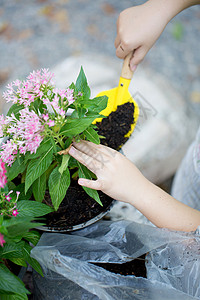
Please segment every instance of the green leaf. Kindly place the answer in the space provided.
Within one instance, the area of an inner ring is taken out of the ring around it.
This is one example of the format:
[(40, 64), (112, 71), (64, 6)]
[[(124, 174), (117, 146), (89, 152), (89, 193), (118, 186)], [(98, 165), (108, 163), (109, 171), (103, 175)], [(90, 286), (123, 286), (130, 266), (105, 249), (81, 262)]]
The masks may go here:
[(36, 201), (41, 202), (44, 198), (45, 193), (46, 189), (46, 174), (45, 172), (33, 183), (32, 188), (34, 197)]
[(79, 118), (77, 110), (74, 110), (70, 116), (72, 119), (78, 119)]
[(60, 132), (62, 135), (69, 136), (75, 136), (79, 134), (85, 130), (95, 119), (97, 117), (93, 117), (91, 118), (86, 117), (82, 119), (69, 119), (66, 124), (62, 127)]
[(62, 161), (61, 165), (58, 170), (60, 173), (61, 174), (67, 169), (69, 160), (71, 156), (68, 154), (66, 155), (62, 155)]
[(25, 162), (26, 162), (30, 159), (34, 159), (42, 155), (48, 151), (52, 146), (51, 138), (47, 138), (43, 140), (37, 150), (36, 153), (32, 153), (32, 155), (30, 152), (26, 153), (25, 158)]
[(24, 245), (25, 242), (23, 241), (21, 241), (17, 243), (12, 242), (14, 243), (8, 242), (10, 243), (6, 243), (3, 245), (5, 246), (0, 248), (0, 257), (3, 258), (8, 259), (17, 258), (21, 258), (23, 256), (23, 252), (22, 252)]
[(25, 107), (23, 105), (15, 104), (13, 104), (10, 108), (7, 114), (7, 116), (11, 116), (12, 113), (14, 113), (15, 117), (18, 118), (20, 110), (21, 110)]
[(91, 98), (92, 104), (91, 106), (90, 104), (90, 110), (94, 112), (100, 112), (107, 107), (108, 97), (106, 96), (99, 96), (101, 97), (96, 97), (92, 99)]
[(78, 116), (79, 118), (83, 118), (84, 117), (87, 110), (86, 109), (82, 107), (78, 107)]
[(24, 257), (28, 264), (30, 264), (36, 272), (38, 272), (42, 277), (43, 275), (43, 274), (40, 264), (37, 262), (38, 261), (30, 256), (30, 251), (31, 253), (32, 247), (27, 243), (26, 243), (23, 250), (24, 252)]
[(26, 168), (26, 166), (25, 162), (24, 157), (20, 156), (18, 160), (17, 158), (12, 165), (10, 166), (12, 167), (7, 168), (7, 175), (8, 181), (10, 181), (17, 177), (19, 174), (24, 172)]
[(29, 189), (25, 195), (25, 183), (22, 183), (20, 184), (14, 188), (13, 189), (12, 198), (15, 193), (16, 195), (17, 190), (18, 191), (20, 192), (19, 196), (18, 201), (21, 200), (29, 200), (31, 198), (32, 192), (32, 188), (29, 188)]
[(54, 206), (55, 210), (57, 210), (60, 204), (64, 198), (67, 190), (70, 184), (70, 174), (68, 168), (61, 174), (59, 171), (59, 167), (56, 167), (52, 172), (49, 177), (49, 190), (53, 206)]
[(0, 264), (0, 290), (8, 292), (16, 293), (16, 290), (18, 294), (30, 294), (30, 293), (24, 286), (23, 282), (16, 276), (12, 273), (2, 264)]
[[(78, 170), (79, 178), (85, 178), (91, 180), (94, 178), (94, 174), (88, 170), (85, 166), (78, 162), (79, 172)], [(83, 188), (88, 195), (92, 198), (98, 203), (102, 206), (103, 206), (101, 201), (99, 197), (99, 195), (97, 191), (90, 188), (86, 187), (83, 186)]]
[(26, 232), (23, 236), (23, 238), (30, 242), (35, 246), (36, 246), (41, 236), (41, 235), (38, 231), (34, 230), (30, 230), (32, 231)]
[(88, 98), (90, 97), (90, 89), (88, 85), (87, 80), (82, 67), (81, 68), (81, 69), (77, 79), (76, 82), (75, 87), (76, 85), (76, 89), (82, 93)]
[(43, 216), (53, 211), (53, 209), (45, 204), (36, 201), (26, 200), (20, 200), (17, 206), (19, 214), (17, 215), (20, 217), (29, 217), (33, 218)]
[(26, 261), (22, 258), (11, 258), (13, 259), (9, 258), (10, 261), (17, 265), (18, 265), (22, 266), (27, 267), (27, 265)]
[(53, 137), (51, 135), (50, 137), (51, 143), (53, 146), (54, 152), (55, 154), (58, 150), (57, 151), (57, 146)]
[(39, 96), (38, 98), (34, 100), (33, 105), (33, 106), (35, 109), (35, 110), (40, 112), (41, 114), (45, 112), (43, 111), (47, 109), (47, 106), (42, 102), (44, 101), (40, 100)]
[(73, 138), (67, 138), (65, 142), (65, 149), (66, 149), (72, 144)]
[(100, 139), (98, 133), (92, 128), (90, 127), (88, 128), (82, 133), (86, 136), (87, 140), (88, 140), (96, 144), (100, 144)]
[(28, 298), (26, 294), (21, 294), (15, 293), (17, 294), (11, 294), (7, 295), (5, 294), (1, 294), (1, 291), (0, 293), (0, 299), (3, 300), (28, 300)]
[[(6, 227), (8, 232), (8, 236), (12, 238), (15, 238), (19, 236), (23, 236), (25, 232), (32, 228), (43, 225), (40, 223), (32, 223), (33, 218), (29, 217), (22, 217), (18, 215), (14, 218), (13, 218), (6, 220), (3, 221), (3, 226), (5, 226)], [(28, 200), (27, 202), (29, 202)], [(19, 203), (18, 204), (19, 206)]]
[(27, 192), (29, 188), (35, 180), (45, 172), (48, 168), (52, 162), (53, 158), (53, 146), (52, 146), (38, 158), (31, 160), (28, 165), (27, 170), (25, 181), (25, 193)]

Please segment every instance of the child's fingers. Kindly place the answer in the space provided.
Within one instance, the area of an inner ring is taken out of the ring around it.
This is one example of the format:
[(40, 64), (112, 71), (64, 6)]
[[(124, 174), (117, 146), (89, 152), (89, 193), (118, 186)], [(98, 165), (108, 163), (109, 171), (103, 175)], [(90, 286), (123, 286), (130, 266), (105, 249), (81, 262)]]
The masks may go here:
[(116, 56), (122, 59), (124, 59), (131, 51), (131, 49), (127, 46), (126, 45), (126, 44), (121, 42), (117, 48), (116, 49)]
[(84, 141), (82, 141), (78, 143), (73, 143), (73, 146), (81, 152), (88, 155), (90, 157), (95, 159), (96, 160), (102, 162), (100, 161), (104, 160), (105, 153), (104, 155), (100, 150), (100, 148), (97, 148), (93, 147), (93, 143), (89, 143)]
[(74, 146), (81, 151), (87, 154), (90, 154), (87, 152), (90, 152), (95, 153), (94, 156), (94, 158), (96, 153), (97, 155), (97, 153), (100, 154), (100, 152), (105, 155), (109, 157), (114, 157), (116, 155), (117, 151), (113, 150), (113, 149), (103, 145), (99, 144), (98, 145), (91, 142), (82, 140), (81, 142), (77, 143), (73, 143)]
[(114, 43), (116, 49), (120, 44), (121, 40), (119, 35), (117, 33), (117, 36)]
[(104, 164), (101, 162), (100, 162), (86, 154), (80, 151), (72, 146), (69, 151), (69, 154), (79, 161), (81, 163), (86, 166), (89, 170), (96, 174), (97, 171), (103, 168)]
[(83, 178), (79, 178), (78, 183), (82, 186), (88, 187), (89, 188), (97, 190), (101, 190), (102, 189), (102, 185), (101, 185), (100, 181), (96, 180), (90, 180)]
[(131, 67), (138, 65), (143, 60), (145, 56), (148, 51), (144, 46), (140, 46), (136, 49), (135, 49), (133, 57), (131, 59), (130, 63)]

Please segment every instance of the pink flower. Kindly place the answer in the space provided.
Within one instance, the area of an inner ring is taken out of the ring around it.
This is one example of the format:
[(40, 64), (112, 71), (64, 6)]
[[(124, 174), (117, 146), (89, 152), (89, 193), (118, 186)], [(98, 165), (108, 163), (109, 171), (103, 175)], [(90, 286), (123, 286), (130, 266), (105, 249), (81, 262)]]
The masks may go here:
[(66, 91), (66, 97), (69, 103), (70, 104), (74, 102), (75, 100), (73, 95), (74, 91), (73, 89), (69, 89), (69, 87)]
[(3, 126), (5, 123), (5, 119), (3, 115), (0, 115), (0, 137), (3, 137), (3, 127), (5, 126)]
[(16, 191), (17, 197), (16, 202), (18, 200), (20, 193), (19, 191)]
[(4, 236), (0, 233), (0, 244), (2, 248), (3, 246), (3, 244), (7, 242), (4, 240)]
[(61, 107), (60, 112), (61, 117), (62, 116), (65, 116), (65, 112)]
[(30, 111), (26, 108), (20, 111), (20, 116), (19, 121), (12, 113), (10, 117), (6, 117), (7, 128), (7, 132), (13, 137), (1, 146), (2, 151), (1, 152), (1, 157), (4, 162), (10, 167), (16, 158), (17, 151), (24, 155), (28, 151), (34, 154), (37, 150), (44, 137), (43, 133), (44, 131), (44, 125), (42, 121), (40, 116), (38, 116), (34, 111)]
[(7, 86), (7, 91), (3, 93), (3, 96), (6, 101), (9, 102), (17, 103), (22, 104), (26, 107), (30, 106), (30, 104), (39, 96), (41, 99), (44, 95), (43, 90), (45, 85), (48, 87), (54, 85), (54, 83), (52, 79), (54, 75), (54, 74), (50, 73), (48, 69), (42, 69), (35, 72), (34, 70), (29, 76), (28, 76), (26, 81), (21, 81), (17, 80), (8, 85)]
[(10, 201), (12, 198), (8, 195), (5, 196), (5, 197), (8, 202), (10, 202)]
[(0, 159), (0, 188), (6, 187), (5, 186), (7, 182), (7, 178), (6, 175), (5, 175), (7, 171), (6, 171), (5, 167), (5, 163), (1, 160), (3, 159)]
[(55, 125), (55, 121), (53, 120), (48, 120), (50, 121), (46, 124), (50, 126), (48, 127), (51, 127)]
[(46, 121), (49, 119), (49, 115), (47, 114), (43, 114), (42, 116), (45, 122)]
[(18, 212), (17, 209), (14, 209), (12, 213), (13, 216), (17, 216)]
[(14, 163), (16, 151), (17, 150), (17, 146), (12, 140), (8, 140), (6, 143), (2, 144), (1, 148), (2, 148), (3, 151), (1, 151), (1, 158), (7, 165), (8, 163), (8, 166), (12, 165), (13, 161)]

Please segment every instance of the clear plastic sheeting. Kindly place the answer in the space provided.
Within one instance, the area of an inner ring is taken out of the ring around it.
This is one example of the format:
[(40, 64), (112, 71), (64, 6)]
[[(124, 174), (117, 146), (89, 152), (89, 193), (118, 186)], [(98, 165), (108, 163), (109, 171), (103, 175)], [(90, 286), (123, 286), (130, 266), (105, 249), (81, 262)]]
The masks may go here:
[[(41, 300), (80, 299), (125, 300), (140, 299), (144, 300), (187, 299), (195, 299), (191, 290), (191, 286), (188, 285), (181, 289), (179, 285), (175, 283), (177, 274), (181, 274), (184, 267), (188, 260), (193, 262), (190, 266), (191, 273), (187, 271), (185, 281), (194, 281), (194, 274), (197, 282), (200, 273), (195, 273), (195, 264), (199, 258), (199, 249), (191, 246), (194, 241), (200, 247), (200, 237), (198, 233), (189, 233), (175, 232), (129, 221), (120, 221), (116, 222), (108, 221), (99, 221), (99, 222), (84, 229), (70, 234), (62, 234), (44, 233), (41, 238), (38, 244), (32, 251), (32, 256), (38, 260), (42, 266), (44, 271), (44, 278), (34, 272), (35, 299)], [(120, 263), (127, 262), (148, 252), (151, 252), (148, 256), (147, 270), (150, 279), (132, 276), (124, 276), (112, 273), (98, 266), (92, 264), (89, 262)], [(163, 280), (163, 276), (159, 273), (158, 269), (164, 272), (169, 271), (164, 268), (159, 261), (154, 259), (157, 249), (169, 247), (172, 245), (172, 250), (165, 253), (165, 260), (161, 254), (161, 260), (171, 262), (178, 263), (169, 275), (175, 280)], [(182, 252), (173, 251), (173, 246), (179, 245)], [(184, 251), (189, 252), (189, 256), (183, 256)], [(180, 254), (181, 257), (179, 263), (177, 258)], [(195, 296), (198, 295), (195, 288)]]
[(148, 278), (152, 280), (156, 280), (168, 284), (177, 289), (194, 296), (200, 299), (200, 239), (199, 234), (198, 236), (184, 242), (172, 242), (155, 250), (152, 250), (147, 256), (147, 266)]

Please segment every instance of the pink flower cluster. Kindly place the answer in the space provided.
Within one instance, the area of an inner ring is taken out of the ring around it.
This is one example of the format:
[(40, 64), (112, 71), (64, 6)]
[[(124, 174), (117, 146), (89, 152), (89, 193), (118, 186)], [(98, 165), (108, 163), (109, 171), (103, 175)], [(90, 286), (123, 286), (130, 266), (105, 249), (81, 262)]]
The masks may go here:
[(26, 81), (22, 81), (18, 80), (14, 81), (10, 84), (7, 85), (7, 91), (3, 93), (3, 96), (6, 101), (9, 102), (17, 103), (22, 104), (26, 107), (27, 107), (38, 97), (42, 98), (43, 94), (43, 89), (45, 88), (43, 87), (55, 85), (52, 79), (54, 75), (54, 74), (50, 73), (48, 69), (42, 69), (35, 72), (34, 70), (29, 76), (28, 76)]
[(5, 186), (7, 182), (7, 178), (6, 175), (5, 175), (7, 171), (6, 172), (5, 164), (2, 160), (1, 158), (0, 161), (0, 188), (6, 187)]
[(70, 105), (75, 100), (73, 95), (74, 91), (73, 89), (55, 89), (53, 80), (54, 74), (50, 73), (48, 69), (40, 69), (42, 70), (34, 71), (28, 76), (26, 81), (22, 81), (18, 80), (14, 81), (10, 84), (7, 85), (7, 91), (3, 93), (4, 99), (8, 102), (18, 103), (27, 107), (39, 97), (43, 102), (46, 105), (50, 104), (56, 112), (56, 113), (64, 117), (65, 113), (63, 109), (66, 105)]
[[(74, 90), (69, 88), (65, 90), (64, 89), (60, 89), (54, 88), (56, 89), (53, 89), (52, 97), (47, 97), (42, 99), (43, 103), (48, 106), (49, 105), (51, 105), (53, 109), (58, 115), (65, 116), (65, 112), (64, 108), (65, 108), (69, 105), (75, 101), (74, 96)], [(50, 95), (50, 90), (47, 94), (49, 93)]]
[(16, 217), (18, 214), (17, 206), (17, 202), (20, 192), (16, 192), (17, 196), (16, 200), (9, 195), (14, 191), (11, 190), (10, 192), (6, 194), (3, 192), (0, 193), (0, 215), (5, 216), (12, 217), (12, 216)]
[[(0, 119), (0, 137), (6, 136), (10, 138), (1, 145), (1, 150), (0, 155), (3, 161), (9, 166), (11, 166), (16, 158), (17, 153), (24, 154), (29, 150), (31, 154), (36, 152), (40, 144), (51, 127), (64, 124), (65, 120), (65, 114), (69, 105), (75, 101), (74, 90), (69, 88), (65, 89), (58, 89), (54, 87), (53, 79), (54, 74), (50, 73), (48, 69), (40, 69), (42, 70), (32, 72), (25, 81), (16, 80), (7, 86), (7, 91), (3, 95), (3, 96), (7, 102), (12, 102), (16, 104), (22, 105), (22, 109), (19, 112), (19, 117), (17, 117), (13, 114), (5, 117), (1, 114)], [(48, 110), (53, 111), (53, 113), (48, 113)], [(36, 107), (39, 103), (40, 109)], [(32, 103), (36, 100), (40, 102)], [(48, 124), (49, 129), (47, 127)]]
[(24, 154), (28, 151), (31, 153), (37, 152), (36, 151), (44, 137), (42, 134), (44, 130), (44, 125), (39, 116), (33, 111), (29, 111), (28, 108), (20, 110), (20, 116), (18, 121), (13, 113), (10, 117), (7, 116), (4, 123), (7, 123), (6, 133), (13, 138), (2, 144), (1, 149), (2, 149), (1, 154), (2, 159), (8, 166), (12, 165), (12, 164), (15, 159), (17, 152)]

